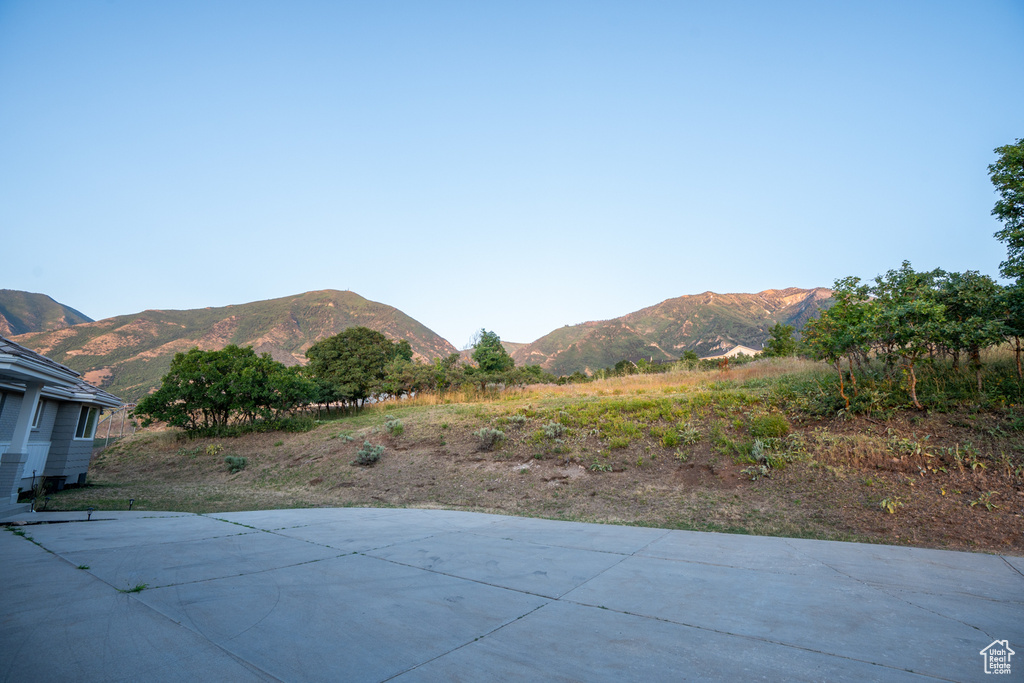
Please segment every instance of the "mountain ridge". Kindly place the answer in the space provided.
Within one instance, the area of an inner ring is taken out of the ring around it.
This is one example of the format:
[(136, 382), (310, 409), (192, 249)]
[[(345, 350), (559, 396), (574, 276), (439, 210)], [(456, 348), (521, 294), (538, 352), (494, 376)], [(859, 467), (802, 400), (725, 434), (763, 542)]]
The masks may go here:
[(586, 322), (557, 329), (511, 353), (517, 364), (535, 364), (554, 374), (588, 373), (610, 366), (622, 359), (664, 361), (676, 360), (686, 351), (693, 351), (702, 356), (713, 355), (739, 345), (759, 348), (768, 337), (770, 327), (779, 322), (793, 325), (798, 331), (831, 297), (831, 290), (824, 288), (793, 288), (771, 289), (751, 294), (706, 292), (667, 299), (657, 304), (608, 320)]
[(84, 322), (93, 322), (93, 320), (76, 309), (56, 301), (48, 295), (18, 290), (0, 289), (0, 335), (8, 337), (31, 332), (60, 329)]
[[(82, 373), (86, 380), (133, 401), (157, 386), (175, 353), (195, 347), (212, 351), (230, 344), (247, 345), (288, 365), (305, 363), (305, 350), (317, 341), (355, 325), (370, 327), (393, 339), (408, 339), (416, 357), (428, 361), (458, 352), (467, 361), (473, 350), (460, 351), (433, 331), (394, 307), (365, 299), (354, 292), (326, 289), (261, 301), (196, 309), (155, 309), (13, 336), (16, 341)], [(793, 325), (797, 330), (830, 300), (832, 290), (787, 288), (764, 290), (753, 294), (705, 292), (671, 298), (616, 318), (563, 326), (529, 343), (502, 342), (518, 365), (537, 365), (554, 374), (590, 373), (623, 360), (673, 361), (689, 350), (703, 356), (719, 354), (738, 344), (759, 349), (776, 321)]]
[(171, 310), (151, 309), (60, 329), (18, 335), (14, 340), (82, 373), (85, 379), (129, 400), (137, 399), (158, 385), (175, 354), (196, 347), (206, 350), (216, 350), (231, 344), (253, 347), (257, 353), (269, 353), (274, 359), (289, 365), (304, 364), (306, 350), (317, 341), (358, 325), (377, 330), (391, 338), (408, 340), (417, 357), (430, 361), (457, 351), (453, 346), (428, 328), (394, 307), (368, 300), (351, 291), (318, 290), (295, 295), (243, 304), (197, 309)]

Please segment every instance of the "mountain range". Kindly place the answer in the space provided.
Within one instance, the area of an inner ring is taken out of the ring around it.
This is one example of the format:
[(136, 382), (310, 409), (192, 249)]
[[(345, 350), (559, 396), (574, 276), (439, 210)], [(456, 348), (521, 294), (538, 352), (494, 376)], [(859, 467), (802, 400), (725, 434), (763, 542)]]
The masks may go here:
[[(87, 380), (127, 400), (136, 400), (158, 386), (175, 353), (195, 347), (212, 351), (230, 344), (249, 346), (290, 366), (305, 362), (305, 351), (315, 342), (357, 324), (377, 330), (394, 339), (408, 339), (417, 358), (428, 361), (458, 352), (452, 344), (396, 308), (366, 299), (351, 291), (324, 290), (233, 306), (187, 310), (151, 310), (94, 321), (42, 294), (0, 289), (0, 333), (82, 373)], [(562, 327), (530, 343), (504, 342), (517, 365), (538, 365), (556, 375), (595, 371), (624, 359), (675, 360), (688, 350), (703, 356), (724, 352), (736, 345), (760, 348), (775, 323), (791, 324), (798, 329), (831, 299), (831, 290), (790, 288), (749, 294), (718, 294), (710, 292), (673, 298), (618, 318)]]
[(429, 361), (457, 351), (451, 344), (415, 320), (393, 307), (370, 301), (350, 291), (322, 290), (283, 298), (222, 307), (187, 310), (151, 310), (16, 336), (14, 341), (81, 372), (85, 379), (126, 400), (136, 400), (158, 386), (176, 353), (195, 347), (214, 351), (230, 344), (253, 347), (257, 353), (268, 353), (275, 359), (289, 365), (304, 363), (306, 350), (317, 340), (334, 335), (351, 326), (364, 326), (380, 331), (391, 338), (408, 340), (416, 357)]
[(587, 373), (610, 366), (623, 359), (660, 361), (677, 360), (686, 351), (693, 351), (702, 357), (723, 353), (740, 344), (758, 350), (769, 337), (769, 329), (778, 322), (791, 325), (798, 330), (831, 298), (831, 290), (821, 288), (809, 289), (788, 288), (781, 290), (767, 290), (753, 294), (719, 294), (711, 292), (674, 298), (611, 320), (589, 322), (557, 329), (535, 341), (509, 351), (517, 364), (537, 364), (557, 376), (578, 371)]

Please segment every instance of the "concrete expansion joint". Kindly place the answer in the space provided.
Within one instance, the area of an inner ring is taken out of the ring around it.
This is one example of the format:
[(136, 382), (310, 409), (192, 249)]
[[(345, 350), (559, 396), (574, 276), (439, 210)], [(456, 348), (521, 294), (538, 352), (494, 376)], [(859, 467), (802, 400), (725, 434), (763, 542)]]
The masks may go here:
[(797, 645), (760, 636), (738, 633), (646, 614), (636, 613), (624, 610), (617, 610), (603, 606), (566, 600), (574, 604), (608, 611), (633, 617), (645, 619), (691, 628), (702, 631), (747, 640), (752, 642), (763, 643), (816, 654), (879, 667), (894, 671), (906, 672), (918, 675), (927, 680), (948, 681), (959, 683), (958, 679), (945, 678), (892, 666), (885, 663)]
[[(949, 615), (938, 612), (911, 601), (895, 593), (898, 589), (869, 581), (852, 575), (820, 559), (803, 553), (786, 541), (786, 544), (799, 554), (809, 558), (826, 567), (839, 575), (849, 579), (867, 588), (874, 590), (909, 606), (959, 624), (983, 634), (987, 637), (995, 637), (975, 625), (965, 622)], [(940, 594), (927, 591), (918, 591), (923, 594), (936, 595)]]
[(385, 683), (416, 669), (464, 648), (477, 642), (485, 639), (512, 624), (528, 616), (549, 605), (556, 600), (550, 600), (514, 618), (508, 620), (485, 633), (461, 644), (425, 661), (420, 662), (381, 681), (381, 683)]
[(1004, 556), (999, 556), (1002, 561), (1012, 570), (1018, 574), (1024, 579), (1024, 572), (1017, 568), (1014, 564), (1010, 563), (1008, 559)]

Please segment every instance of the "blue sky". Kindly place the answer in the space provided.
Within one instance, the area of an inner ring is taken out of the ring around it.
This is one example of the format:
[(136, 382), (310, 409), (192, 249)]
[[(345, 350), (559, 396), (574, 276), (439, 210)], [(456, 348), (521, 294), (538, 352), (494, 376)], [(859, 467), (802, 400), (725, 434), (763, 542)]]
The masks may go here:
[(613, 317), (684, 294), (825, 286), (846, 275), (870, 278), (909, 259), (917, 269), (978, 270), (995, 276), (1006, 249), (991, 236), (1000, 226), (989, 214), (996, 198), (986, 173), (995, 149), (1024, 135), (1024, 2), (782, 2), (348, 2), (0, 0), (0, 287), (42, 292), (96, 319), (154, 308), (184, 309), (242, 303), (327, 288), (346, 289), (399, 308), (461, 348), (483, 326), (512, 341), (530, 341), (562, 325)]

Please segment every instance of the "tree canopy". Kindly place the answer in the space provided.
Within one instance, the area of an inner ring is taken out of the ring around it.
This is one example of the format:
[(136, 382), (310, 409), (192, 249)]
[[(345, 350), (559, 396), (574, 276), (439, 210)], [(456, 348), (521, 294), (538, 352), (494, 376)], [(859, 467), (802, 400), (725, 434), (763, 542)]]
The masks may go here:
[(1006, 244), (1008, 253), (1000, 269), (1003, 276), (1020, 281), (1024, 280), (1024, 139), (1018, 139), (1015, 144), (1002, 146), (993, 150), (1000, 155), (999, 159), (988, 167), (990, 178), (1000, 197), (991, 213), (1004, 224), (1003, 229), (995, 233), (995, 237)]
[(191, 431), (203, 429), (221, 429), (234, 420), (242, 420), (252, 424), (258, 419), (274, 418), (307, 402), (312, 389), (311, 384), (297, 372), (272, 359), (269, 354), (257, 355), (252, 348), (230, 345), (218, 351), (205, 351), (195, 348), (185, 353), (176, 354), (158, 390), (140, 401), (135, 410), (146, 425), (158, 420)]
[(396, 360), (411, 361), (412, 351), (408, 341), (393, 342), (380, 332), (364, 327), (349, 327), (337, 335), (319, 341), (306, 352), (311, 373), (333, 391), (331, 401), (353, 402), (359, 407), (368, 399), (386, 391), (385, 383), (389, 364)]
[(514, 361), (502, 345), (500, 337), (494, 332), (481, 329), (474, 347), (472, 357), (483, 373), (491, 374), (505, 372), (514, 368)]

